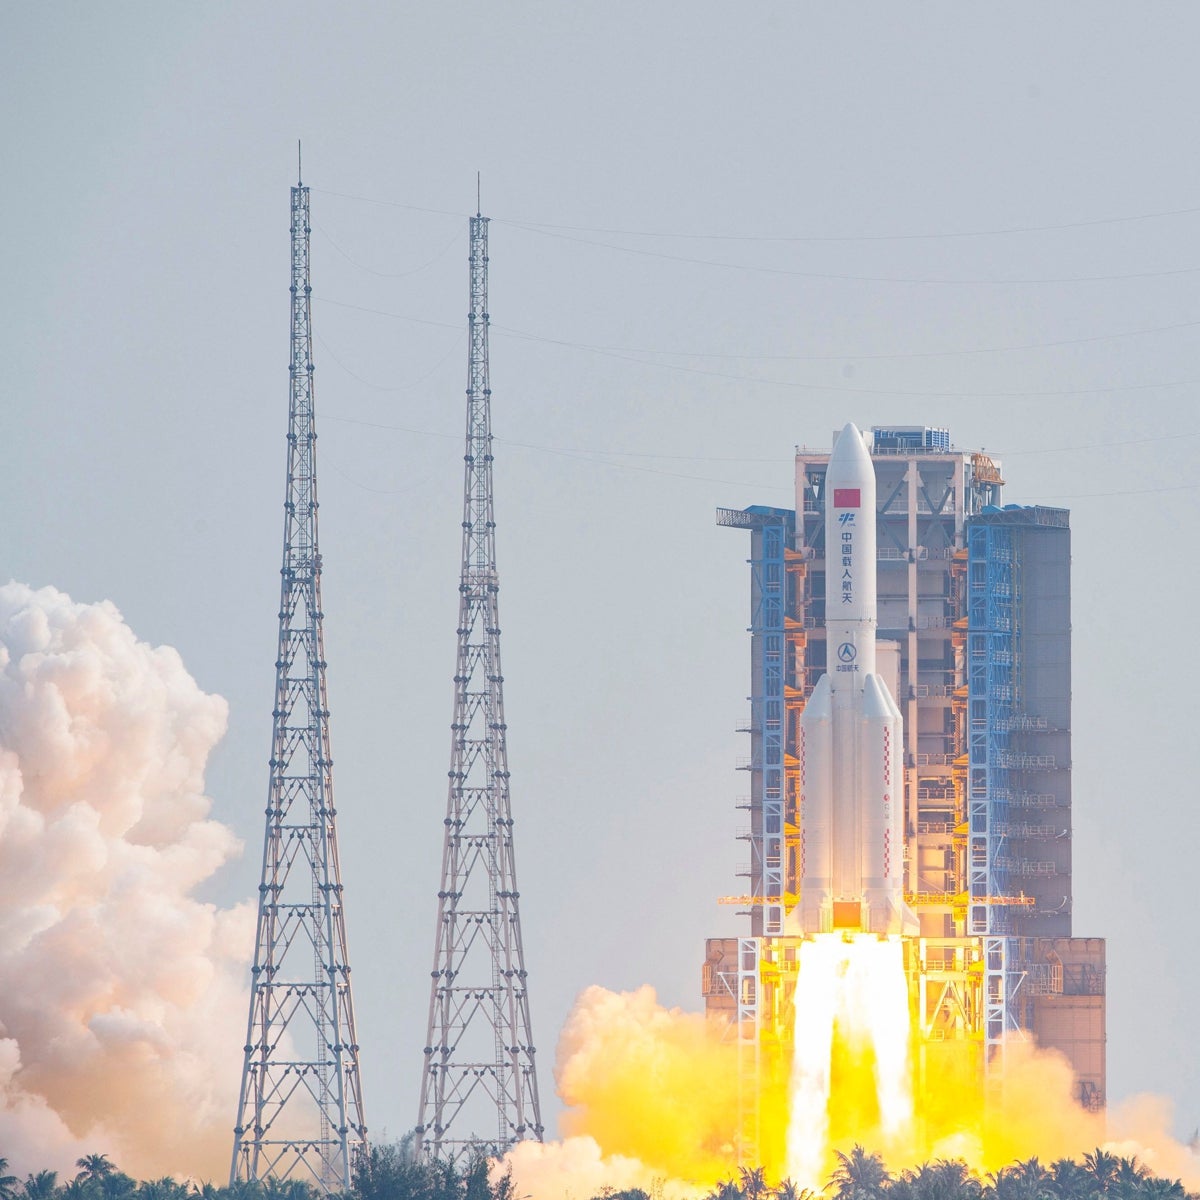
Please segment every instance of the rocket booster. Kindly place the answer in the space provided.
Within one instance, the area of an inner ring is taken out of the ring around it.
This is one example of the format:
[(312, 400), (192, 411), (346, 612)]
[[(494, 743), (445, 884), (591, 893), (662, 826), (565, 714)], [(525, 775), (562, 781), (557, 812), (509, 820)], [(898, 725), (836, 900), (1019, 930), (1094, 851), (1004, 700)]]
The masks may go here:
[(888, 688), (876, 672), (876, 492), (874, 468), (861, 433), (848, 423), (835, 440), (825, 479), (826, 615), (827, 667), (801, 714), (799, 737), (800, 781), (799, 902), (791, 917), (801, 934), (847, 929), (880, 934), (917, 934), (919, 922), (904, 901), (903, 718)]

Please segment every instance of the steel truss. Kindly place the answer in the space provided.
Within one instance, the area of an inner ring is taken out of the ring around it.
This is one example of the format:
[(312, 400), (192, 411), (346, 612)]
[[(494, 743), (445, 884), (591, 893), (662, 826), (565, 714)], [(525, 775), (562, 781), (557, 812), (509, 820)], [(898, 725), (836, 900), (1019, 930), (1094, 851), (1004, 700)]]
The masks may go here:
[(283, 561), (269, 790), (248, 1028), (230, 1180), (296, 1179), (329, 1193), (348, 1190), (354, 1156), (367, 1147), (335, 825), (317, 527), (316, 449), (309, 270), (309, 189), (299, 184), (291, 190), (291, 365)]
[(500, 1154), (521, 1139), (543, 1139), (515, 872), (499, 640), (498, 597), (494, 528), (487, 301), (487, 219), (479, 215), (470, 220), (470, 307), (462, 566), (449, 787), (428, 1024), (417, 1130), (421, 1148), (428, 1155), (451, 1158), (477, 1147)]

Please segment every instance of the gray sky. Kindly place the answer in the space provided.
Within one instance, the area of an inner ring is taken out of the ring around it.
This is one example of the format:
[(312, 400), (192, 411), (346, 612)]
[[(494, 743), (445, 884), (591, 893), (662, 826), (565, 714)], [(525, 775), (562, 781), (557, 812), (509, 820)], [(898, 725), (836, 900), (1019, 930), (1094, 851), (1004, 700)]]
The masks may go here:
[(231, 701), (231, 728), (208, 773), (216, 814), (246, 838), (247, 853), (211, 890), (223, 902), (255, 890), (270, 728), (287, 402), (288, 190), (301, 137), (311, 208), (326, 629), (343, 866), (369, 1125), (399, 1135), (415, 1121), (445, 800), (459, 553), (467, 242), (477, 169), (491, 226), (492, 374), (503, 647), (522, 913), (545, 1103), (556, 1035), (579, 989), (654, 984), (665, 1002), (697, 1010), (703, 938), (742, 929), (715, 896), (740, 890), (735, 726), (748, 710), (748, 580), (745, 535), (714, 527), (716, 505), (792, 504), (792, 446), (823, 445), (844, 421), (948, 424), (957, 444), (1002, 457), (1011, 501), (1068, 504), (1074, 529), (1075, 933), (1109, 938), (1109, 1096), (1152, 1090), (1174, 1098), (1185, 1135), (1200, 1121), (1195, 1034), (1193, 682), (1199, 673), (1189, 605), (1196, 581), (1200, 235), (1196, 60), (1200, 10), (1185, 4), (513, 4), (462, 5), (0, 4), (0, 338), (0, 575), (117, 603), (139, 637), (176, 646), (201, 685)]

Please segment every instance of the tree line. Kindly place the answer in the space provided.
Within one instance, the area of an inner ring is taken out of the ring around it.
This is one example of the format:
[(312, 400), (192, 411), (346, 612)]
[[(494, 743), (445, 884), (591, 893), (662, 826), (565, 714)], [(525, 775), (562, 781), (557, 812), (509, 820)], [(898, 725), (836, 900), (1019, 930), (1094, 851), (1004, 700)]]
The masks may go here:
[[(980, 1177), (961, 1160), (939, 1159), (892, 1175), (880, 1157), (856, 1145), (850, 1153), (837, 1153), (837, 1165), (825, 1187), (818, 1193), (785, 1179), (772, 1185), (761, 1168), (743, 1168), (711, 1190), (704, 1200), (1200, 1200), (1200, 1194), (1187, 1192), (1181, 1181), (1156, 1176), (1135, 1157), (1119, 1157), (1098, 1148), (1078, 1161), (1066, 1157), (1044, 1165), (1035, 1156)], [(8, 1171), (8, 1160), (0, 1156), (0, 1200), (322, 1200), (322, 1192), (304, 1181), (269, 1179), (219, 1186), (208, 1183), (185, 1184), (169, 1177), (140, 1182), (121, 1171), (103, 1154), (91, 1154), (76, 1161), (77, 1174), (61, 1183), (55, 1171), (40, 1171), (21, 1181)], [(338, 1200), (517, 1200), (510, 1175), (489, 1179), (489, 1160), (481, 1151), (461, 1163), (418, 1158), (404, 1142), (373, 1147), (355, 1162), (350, 1191)], [(650, 1190), (604, 1188), (590, 1200), (664, 1200), (661, 1183)]]
[[(1045, 1166), (1034, 1156), (980, 1177), (960, 1159), (939, 1159), (891, 1175), (882, 1158), (856, 1145), (849, 1154), (837, 1152), (837, 1165), (825, 1187), (818, 1193), (785, 1179), (772, 1187), (760, 1168), (741, 1168), (736, 1176), (718, 1185), (704, 1200), (866, 1200), (1200, 1200), (1200, 1196), (1187, 1192), (1181, 1181), (1157, 1177), (1135, 1157), (1118, 1157), (1099, 1148), (1083, 1156), (1082, 1162), (1064, 1157)], [(643, 1192), (613, 1194), (612, 1200), (653, 1200)]]

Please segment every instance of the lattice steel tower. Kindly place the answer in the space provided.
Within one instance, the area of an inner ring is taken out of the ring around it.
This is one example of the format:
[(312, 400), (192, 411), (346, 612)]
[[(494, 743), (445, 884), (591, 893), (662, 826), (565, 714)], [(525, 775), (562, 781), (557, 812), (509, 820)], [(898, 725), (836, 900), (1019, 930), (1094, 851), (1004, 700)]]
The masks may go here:
[(366, 1139), (336, 836), (322, 622), (309, 265), (309, 190), (299, 182), (291, 191), (291, 340), (290, 395), (281, 601), (269, 790), (248, 1028), (230, 1180), (300, 1179), (327, 1193), (347, 1190), (354, 1155), (365, 1147)]
[(516, 883), (499, 642), (498, 595), (494, 532), (487, 301), (487, 219), (478, 214), (470, 220), (470, 306), (462, 568), (449, 787), (428, 1026), (417, 1133), (426, 1154), (451, 1158), (473, 1144), (499, 1154), (521, 1139), (542, 1139), (542, 1132)]

